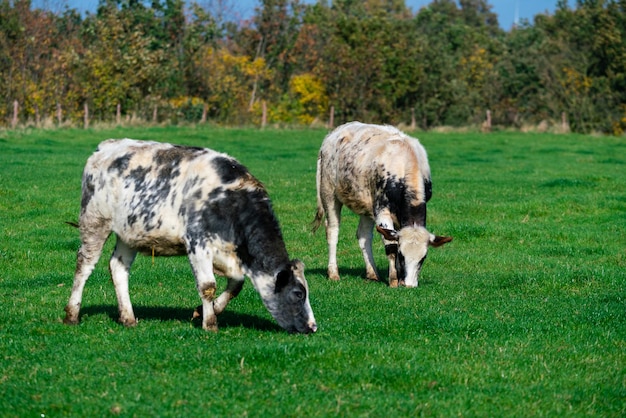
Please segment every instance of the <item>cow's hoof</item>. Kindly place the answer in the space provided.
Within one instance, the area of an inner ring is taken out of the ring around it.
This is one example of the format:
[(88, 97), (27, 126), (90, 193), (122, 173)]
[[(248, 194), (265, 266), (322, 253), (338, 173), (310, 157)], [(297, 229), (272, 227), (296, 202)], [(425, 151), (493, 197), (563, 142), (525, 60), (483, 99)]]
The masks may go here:
[(395, 280), (390, 280), (389, 285), (389, 287), (393, 288), (397, 288), (398, 286), (398, 281), (397, 279)]
[(127, 319), (120, 318), (120, 322), (126, 327), (135, 327), (137, 324), (137, 320), (134, 318), (125, 318)]
[(75, 325), (79, 323), (79, 316), (80, 304), (77, 309), (68, 305), (63, 309), (66, 313), (66, 315), (63, 321), (64, 324), (73, 325)]
[(327, 277), (331, 280), (336, 281), (340, 280), (340, 278), (337, 266), (333, 265), (328, 265), (327, 272)]
[(217, 333), (218, 331), (218, 326), (216, 322), (212, 322), (208, 323), (203, 323), (203, 329), (206, 331)]

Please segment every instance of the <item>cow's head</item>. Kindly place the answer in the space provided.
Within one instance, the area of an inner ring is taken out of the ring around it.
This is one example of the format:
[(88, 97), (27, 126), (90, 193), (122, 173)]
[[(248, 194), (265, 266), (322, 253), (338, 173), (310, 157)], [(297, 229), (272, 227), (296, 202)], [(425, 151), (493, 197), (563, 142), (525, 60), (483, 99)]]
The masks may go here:
[(270, 312), (280, 326), (290, 332), (311, 333), (316, 332), (317, 328), (316, 322), (309, 301), (309, 292), (308, 285), (304, 276), (304, 266), (302, 262), (298, 260), (293, 260), (277, 272), (275, 277), (274, 298), (271, 309), (268, 305)]
[(442, 236), (437, 236), (431, 233), (425, 228), (421, 226), (409, 226), (403, 228), (399, 231), (383, 228), (377, 225), (376, 230), (388, 241), (396, 242), (398, 246), (398, 250), (395, 259), (395, 265), (399, 281), (404, 281), (406, 287), (417, 287), (420, 272), (428, 251), (428, 246), (438, 247), (452, 241), (452, 237)]

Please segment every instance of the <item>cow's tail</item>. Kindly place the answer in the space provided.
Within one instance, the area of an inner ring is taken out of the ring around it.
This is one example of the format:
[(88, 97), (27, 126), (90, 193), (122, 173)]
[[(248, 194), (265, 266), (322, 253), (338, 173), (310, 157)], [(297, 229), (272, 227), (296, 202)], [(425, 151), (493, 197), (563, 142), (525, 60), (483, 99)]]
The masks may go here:
[(317, 205), (315, 217), (311, 225), (311, 230), (314, 234), (320, 226), (324, 217), (324, 211), (323, 206), (321, 200), (320, 190), (321, 182), (321, 158), (318, 158), (317, 162), (316, 179), (316, 191)]

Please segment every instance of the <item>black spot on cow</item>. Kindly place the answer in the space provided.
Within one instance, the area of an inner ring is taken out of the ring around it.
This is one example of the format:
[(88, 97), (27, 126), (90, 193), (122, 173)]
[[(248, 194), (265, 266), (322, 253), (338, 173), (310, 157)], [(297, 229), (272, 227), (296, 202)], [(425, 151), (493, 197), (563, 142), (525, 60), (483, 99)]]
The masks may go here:
[(213, 159), (212, 164), (217, 173), (220, 178), (221, 182), (226, 184), (231, 183), (238, 179), (250, 177), (250, 174), (247, 168), (235, 160), (230, 158), (224, 157), (217, 157)]
[(432, 183), (430, 179), (424, 179), (425, 200), (425, 202), (427, 202), (431, 199), (432, 195)]
[(173, 146), (165, 149), (161, 149), (155, 152), (154, 161), (158, 167), (170, 165), (178, 166), (181, 161), (186, 161), (191, 160), (207, 152), (207, 150), (199, 147), (177, 146)]
[(174, 145), (173, 148), (177, 149), (181, 149), (184, 150), (185, 155), (187, 155), (193, 158), (197, 157), (199, 155), (204, 154), (208, 151), (207, 150), (206, 148), (191, 146)]
[(161, 167), (157, 175), (157, 181), (166, 181), (170, 182), (171, 181), (180, 175), (180, 169), (178, 165), (171, 164), (166, 166)]
[(426, 203), (421, 203), (417, 205), (409, 207), (407, 222), (405, 225), (413, 225), (415, 224), (421, 226), (426, 227), (426, 220), (427, 210)]
[(397, 277), (400, 278), (405, 278), (406, 276), (406, 263), (404, 255), (400, 252), (398, 251), (396, 256), (395, 259), (395, 265), (397, 273)]
[(385, 247), (385, 253), (387, 256), (395, 254), (399, 253), (398, 252), (398, 244), (392, 243), (394, 244), (386, 244)]
[(137, 214), (133, 213), (132, 213), (128, 215), (127, 220), (128, 225), (132, 227), (136, 222), (137, 220)]
[(157, 177), (159, 181), (170, 181), (180, 175), (180, 165), (182, 161), (190, 160), (199, 155), (201, 149), (197, 148), (177, 146), (174, 147), (157, 151), (154, 158), (155, 165), (158, 169)]
[(197, 186), (200, 182), (200, 177), (197, 175), (193, 177), (186, 180), (184, 184), (182, 192), (183, 196), (187, 196), (193, 188)]
[(170, 204), (172, 207), (175, 206), (177, 195), (177, 190), (173, 190), (170, 196)]
[(95, 188), (94, 182), (93, 175), (89, 173), (84, 176), (83, 181), (82, 188), (81, 209), (84, 210), (87, 206), (91, 200), (94, 194)]
[(224, 192), (226, 190), (222, 187), (217, 187), (211, 191), (208, 196), (208, 199), (211, 200), (215, 200), (221, 198), (221, 196)]
[(293, 280), (293, 272), (290, 270), (281, 270), (277, 276), (274, 293), (280, 293), (289, 283), (289, 282)]
[(386, 177), (380, 177), (376, 179), (376, 190), (380, 191), (375, 198), (374, 205), (374, 212), (377, 213), (383, 209), (388, 208), (390, 212), (396, 216), (400, 227), (416, 224), (421, 226), (425, 226), (426, 220), (426, 206), (425, 202), (415, 205), (411, 203), (415, 201), (417, 195), (415, 191), (408, 187), (405, 179), (387, 173)]
[(128, 176), (129, 182), (135, 186), (135, 190), (139, 191), (145, 189), (146, 185), (146, 177), (150, 171), (150, 169), (139, 166), (139, 167), (135, 168), (131, 170)]
[(115, 159), (108, 168), (108, 171), (111, 172), (116, 171), (121, 174), (122, 173), (128, 168), (129, 164), (130, 161), (134, 154), (132, 153), (128, 153), (124, 155)]

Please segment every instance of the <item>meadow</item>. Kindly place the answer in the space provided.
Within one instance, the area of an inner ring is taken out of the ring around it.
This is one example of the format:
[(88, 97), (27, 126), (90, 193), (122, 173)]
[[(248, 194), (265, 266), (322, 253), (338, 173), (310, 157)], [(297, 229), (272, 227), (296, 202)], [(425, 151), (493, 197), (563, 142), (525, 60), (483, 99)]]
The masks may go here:
[[(357, 217), (344, 209), (338, 254), (341, 282), (326, 280), (327, 249), (323, 230), (314, 235), (309, 231), (315, 208), (315, 162), (325, 130), (265, 130), (204, 127), (139, 127), (79, 130), (27, 130), (0, 133), (0, 415), (8, 417), (105, 416), (213, 417), (324, 416), (624, 416), (626, 412), (626, 142), (624, 138), (522, 133), (416, 133), (428, 151), (433, 175), (433, 197), (428, 207), (430, 232), (455, 237), (452, 243), (429, 252), (417, 289), (390, 289), (385, 283), (365, 282), (363, 263), (355, 236)], [(304, 261), (319, 331), (311, 335), (286, 334), (272, 319), (249, 281), (218, 319), (219, 333), (206, 333), (190, 317), (199, 300), (187, 258), (138, 257), (131, 272), (130, 294), (139, 324), (130, 330), (117, 323), (117, 303), (107, 267), (114, 239), (110, 239), (84, 293), (80, 326), (65, 326), (62, 321), (73, 278), (79, 232), (64, 222), (77, 220), (80, 203), (80, 179), (84, 162), (102, 139), (129, 137), (213, 148), (234, 155), (267, 186), (291, 256)], [(387, 271), (382, 242), (374, 241), (379, 270)]]

